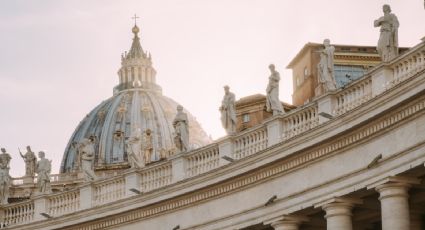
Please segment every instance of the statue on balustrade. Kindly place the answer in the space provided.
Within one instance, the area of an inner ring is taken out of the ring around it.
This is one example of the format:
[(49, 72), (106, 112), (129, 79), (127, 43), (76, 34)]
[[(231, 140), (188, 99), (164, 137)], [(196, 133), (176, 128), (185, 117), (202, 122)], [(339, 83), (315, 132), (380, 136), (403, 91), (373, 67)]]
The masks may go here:
[(222, 124), (225, 129), (227, 134), (234, 134), (236, 131), (236, 117), (235, 98), (235, 94), (231, 92), (229, 86), (225, 85), (224, 88), (225, 94), (223, 98), (221, 106), (219, 109), (221, 113), (221, 120)]
[(174, 141), (176, 146), (180, 153), (181, 152), (188, 151), (189, 149), (189, 127), (187, 114), (183, 112), (183, 108), (180, 104), (177, 107), (177, 113), (173, 122), (173, 126), (175, 131)]
[(36, 164), (37, 180), (37, 188), (39, 193), (43, 194), (47, 194), (51, 193), (51, 185), (50, 181), (51, 167), (51, 160), (46, 159), (45, 157), (45, 153), (41, 150), (38, 154), (39, 159), (40, 158)]
[(271, 74), (269, 77), (269, 81), (266, 90), (267, 95), (266, 100), (266, 111), (268, 112), (272, 112), (274, 116), (275, 115), (282, 114), (284, 113), (284, 110), (282, 104), (279, 99), (279, 86), (280, 76), (279, 72), (276, 71), (275, 68), (274, 64), (270, 64), (269, 67)]
[(153, 154), (153, 140), (152, 131), (149, 129), (148, 129), (144, 132), (143, 139), (143, 144), (142, 142), (144, 154), (143, 155), (143, 161), (145, 165), (151, 163), (151, 159)]
[(3, 204), (8, 204), (9, 193), (9, 189), (11, 185), (11, 179), (9, 173), (9, 169), (10, 169), (9, 165), (10, 163), (11, 157), (6, 151), (6, 149), (2, 148), (1, 147), (0, 160), (0, 204), (5, 205)]
[(97, 180), (97, 177), (93, 169), (94, 165), (95, 151), (94, 143), (95, 139), (84, 138), (81, 143), (79, 143), (78, 147), (78, 151), (80, 156), (81, 162), (81, 169), (84, 175), (86, 181), (92, 181)]
[(391, 9), (389, 5), (383, 5), (383, 11), (385, 15), (374, 21), (374, 27), (380, 27), (380, 35), (377, 47), (377, 50), (383, 62), (388, 62), (395, 58), (398, 54), (398, 34), (399, 22), (395, 14), (391, 13)]
[(324, 49), (320, 51), (320, 60), (318, 66), (319, 83), (323, 86), (324, 93), (331, 91), (336, 89), (336, 83), (334, 73), (334, 55), (335, 47), (330, 45), (330, 41), (329, 39), (325, 39), (323, 43), (324, 47)]
[(142, 154), (142, 140), (141, 133), (140, 129), (136, 129), (138, 130), (133, 134), (135, 135), (130, 136), (128, 140), (126, 140), (126, 147), (127, 151), (128, 161), (132, 169), (133, 168), (141, 168), (142, 166), (140, 159), (140, 158)]
[(33, 152), (32, 151), (30, 146), (28, 146), (26, 147), (27, 151), (25, 154), (22, 154), (20, 150), (19, 152), (25, 163), (25, 176), (32, 177), (34, 177), (36, 169), (37, 158), (36, 157), (35, 153)]

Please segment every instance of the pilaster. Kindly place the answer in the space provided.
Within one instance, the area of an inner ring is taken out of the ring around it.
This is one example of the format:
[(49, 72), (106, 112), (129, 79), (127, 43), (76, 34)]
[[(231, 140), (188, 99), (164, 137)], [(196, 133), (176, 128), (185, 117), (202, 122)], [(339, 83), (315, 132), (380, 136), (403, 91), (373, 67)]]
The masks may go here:
[(80, 188), (80, 210), (88, 209), (92, 207), (92, 204), (94, 196), (94, 188), (92, 183), (87, 183), (81, 187)]
[[(334, 112), (336, 109), (337, 104), (336, 101), (336, 97), (333, 93), (329, 93), (321, 97), (317, 100), (318, 102), (318, 114), (324, 114), (333, 116), (335, 115)], [(331, 119), (329, 118), (331, 117), (326, 117), (322, 115), (319, 115), (319, 124), (321, 124)]]
[(126, 197), (137, 195), (136, 193), (131, 191), (131, 189), (135, 189), (139, 191), (140, 191), (141, 179), (141, 177), (139, 173), (134, 169), (125, 175), (125, 191)]
[(390, 67), (386, 66), (382, 66), (382, 67), (378, 69), (374, 72), (372, 74), (372, 96), (374, 97), (380, 94), (385, 91), (388, 85), (388, 83), (392, 81), (394, 76), (393, 70)]
[(220, 157), (219, 161), (219, 165), (221, 166), (230, 163), (228, 160), (223, 159), (223, 157), (226, 157), (233, 158), (233, 154), (234, 148), (233, 139), (230, 135), (229, 137), (223, 140), (218, 144), (219, 146), (219, 157)]
[(174, 183), (178, 181), (184, 180), (186, 178), (187, 172), (186, 174), (187, 168), (187, 160), (184, 156), (183, 154), (179, 154), (172, 158), (171, 157), (172, 167), (172, 182)]
[(35, 196), (34, 199), (34, 221), (44, 220), (47, 218), (44, 216), (42, 216), (42, 212), (43, 213), (50, 215), (48, 212), (48, 200), (47, 196), (43, 195), (39, 195), (41, 196)]
[(278, 143), (281, 141), (282, 133), (283, 133), (282, 126), (282, 122), (280, 119), (276, 118), (267, 123), (267, 133), (268, 137), (267, 142), (268, 140), (267, 146), (269, 147)]

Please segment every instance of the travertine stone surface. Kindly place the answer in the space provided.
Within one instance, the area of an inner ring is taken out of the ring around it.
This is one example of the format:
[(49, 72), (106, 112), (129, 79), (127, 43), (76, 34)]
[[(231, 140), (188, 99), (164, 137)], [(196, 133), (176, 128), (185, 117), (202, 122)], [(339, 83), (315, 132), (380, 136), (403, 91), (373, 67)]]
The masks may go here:
[(173, 126), (175, 131), (174, 138), (174, 142), (177, 148), (180, 152), (188, 151), (189, 149), (189, 126), (187, 114), (183, 112), (183, 108), (180, 104), (177, 107), (177, 113), (175, 119), (174, 117)]
[(236, 130), (236, 123), (237, 123), (236, 119), (235, 98), (235, 94), (231, 92), (230, 91), (230, 87), (226, 85), (227, 86), (224, 86), (225, 95), (223, 96), (222, 103), (219, 109), (221, 113), (221, 120), (222, 124), (225, 129), (227, 134), (234, 134)]
[(391, 13), (391, 9), (389, 5), (383, 5), (383, 11), (385, 15), (374, 21), (374, 27), (380, 27), (380, 35), (377, 47), (378, 52), (380, 55), (383, 62), (388, 62), (395, 58), (398, 54), (398, 34), (399, 22), (395, 14)]
[(271, 74), (269, 77), (269, 81), (266, 90), (267, 95), (266, 100), (266, 110), (273, 113), (273, 115), (283, 114), (284, 110), (282, 104), (279, 99), (279, 90), (280, 74), (275, 69), (275, 65), (270, 63), (269, 67)]
[(51, 189), (50, 179), (51, 169), (51, 160), (46, 159), (45, 157), (45, 153), (41, 150), (38, 154), (39, 159), (36, 165), (37, 179), (37, 184), (38, 192), (42, 194), (48, 194), (52, 192)]
[(9, 193), (9, 189), (11, 184), (10, 180), (9, 169), (9, 165), (11, 158), (11, 156), (7, 153), (5, 148), (1, 148), (0, 161), (0, 204), (6, 204), (8, 203)]
[(320, 83), (323, 85), (324, 93), (335, 90), (336, 88), (336, 83), (334, 75), (334, 55), (335, 47), (330, 45), (330, 41), (329, 39), (325, 39), (323, 43), (324, 47), (324, 49), (320, 51), (320, 60), (318, 64), (318, 73), (319, 77), (318, 78)]
[(394, 183), (390, 182), (379, 186), (375, 189), (380, 193), (379, 199), (381, 203), (382, 230), (410, 230), (410, 222), (409, 207), (408, 198), (409, 196), (408, 191), (411, 185), (406, 183)]

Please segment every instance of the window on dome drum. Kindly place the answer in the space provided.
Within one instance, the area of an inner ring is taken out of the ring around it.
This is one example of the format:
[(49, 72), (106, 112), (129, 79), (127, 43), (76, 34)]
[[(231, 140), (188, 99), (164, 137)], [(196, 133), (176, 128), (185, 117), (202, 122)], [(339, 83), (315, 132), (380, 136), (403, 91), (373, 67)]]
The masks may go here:
[(307, 78), (309, 73), (308, 74), (308, 69), (306, 66), (304, 69), (304, 77)]
[(335, 79), (337, 84), (337, 87), (342, 87), (346, 85), (352, 81), (356, 80), (363, 76), (366, 72), (367, 70), (362, 66), (357, 66), (339, 65), (335, 65), (334, 68)]
[(297, 86), (300, 86), (302, 84), (303, 80), (301, 79), (304, 79), (299, 76), (296, 76), (296, 82)]
[(242, 121), (243, 119), (243, 123), (248, 123), (250, 120), (250, 115), (248, 114), (244, 114), (242, 118), (243, 118)]

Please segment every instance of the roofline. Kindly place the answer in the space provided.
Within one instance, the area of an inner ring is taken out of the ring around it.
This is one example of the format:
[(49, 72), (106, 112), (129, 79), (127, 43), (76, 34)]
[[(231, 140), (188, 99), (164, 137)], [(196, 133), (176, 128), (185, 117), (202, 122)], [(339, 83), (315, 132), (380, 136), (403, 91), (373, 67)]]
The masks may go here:
[[(321, 46), (324, 45), (320, 43), (308, 42), (303, 47), (290, 62), (287, 66), (286, 69), (291, 69), (295, 63), (307, 50), (307, 49), (311, 47)], [(338, 44), (331, 44), (332, 46), (339, 47), (352, 47), (371, 48), (376, 48), (376, 46), (366, 45), (356, 45)], [(405, 49), (408, 47), (398, 47), (401, 49)]]

